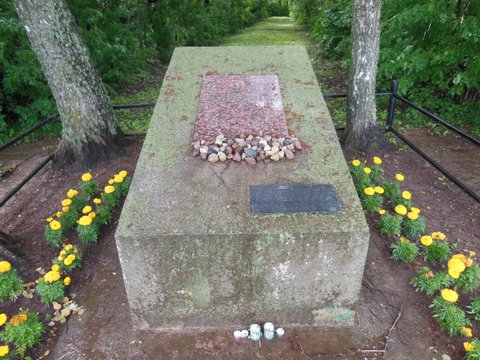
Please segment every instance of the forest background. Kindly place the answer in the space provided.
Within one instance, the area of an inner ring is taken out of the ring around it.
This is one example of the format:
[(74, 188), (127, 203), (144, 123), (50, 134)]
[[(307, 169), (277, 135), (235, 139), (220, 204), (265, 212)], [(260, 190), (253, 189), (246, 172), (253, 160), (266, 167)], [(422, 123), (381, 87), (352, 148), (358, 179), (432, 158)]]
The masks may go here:
[[(99, 72), (111, 96), (115, 96), (122, 87), (148, 79), (152, 64), (166, 64), (176, 46), (208, 46), (220, 44), (223, 37), (269, 16), (292, 16), (309, 30), (323, 57), (337, 61), (346, 72), (350, 63), (350, 44), (351, 0), (134, 0), (69, 0), (68, 3)], [(377, 84), (378, 91), (388, 91), (392, 80), (399, 79), (399, 93), (426, 107), (455, 124), (469, 128), (476, 136), (480, 135), (480, 12), (480, 2), (472, 0), (384, 0), (382, 6), (380, 57)], [(5, 0), (0, 3), (0, 143), (56, 112), (55, 102), (37, 59), (10, 1)], [(406, 123), (422, 125), (422, 119), (413, 112), (404, 111), (403, 118)], [(36, 136), (59, 133), (61, 124), (53, 123), (43, 128)]]

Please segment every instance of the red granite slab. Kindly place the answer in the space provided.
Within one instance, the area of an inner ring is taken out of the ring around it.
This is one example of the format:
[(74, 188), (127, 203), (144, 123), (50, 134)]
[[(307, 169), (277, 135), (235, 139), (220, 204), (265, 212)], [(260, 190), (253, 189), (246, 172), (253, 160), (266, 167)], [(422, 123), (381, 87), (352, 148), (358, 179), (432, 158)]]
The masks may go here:
[(254, 75), (250, 76), (238, 75), (209, 75), (204, 77), (202, 82), (194, 136), (194, 140), (204, 139), (208, 143), (213, 142), (218, 135), (246, 137), (250, 135), (258, 136), (269, 135), (276, 137), (288, 137), (288, 132), (277, 75)]

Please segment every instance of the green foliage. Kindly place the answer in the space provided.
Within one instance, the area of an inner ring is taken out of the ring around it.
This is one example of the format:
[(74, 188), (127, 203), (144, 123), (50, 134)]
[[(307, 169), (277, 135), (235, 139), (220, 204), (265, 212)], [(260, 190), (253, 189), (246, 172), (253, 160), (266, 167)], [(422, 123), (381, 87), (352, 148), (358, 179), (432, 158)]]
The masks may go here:
[(471, 325), (470, 321), (466, 316), (464, 311), (458, 306), (445, 300), (441, 297), (437, 296), (433, 301), (430, 307), (433, 313), (433, 317), (437, 320), (441, 328), (451, 336), (455, 336), (461, 334), (462, 328)]
[(391, 215), (387, 213), (380, 216), (380, 221), (376, 224), (381, 234), (392, 237), (395, 236), (399, 236), (401, 232), (402, 217), (399, 215)]
[(372, 172), (370, 173), (370, 177), (373, 183), (379, 183), (382, 181), (384, 172), (380, 165), (374, 164), (372, 164), (370, 168), (371, 168)]
[(394, 259), (408, 264), (415, 260), (415, 259), (418, 254), (418, 247), (416, 243), (411, 242), (403, 240), (399, 240), (391, 245), (392, 251), (392, 258)]
[[(66, 229), (70, 229), (75, 225), (78, 218), (78, 213), (74, 208), (70, 207), (68, 211), (64, 212), (63, 213), (58, 219), (62, 225), (62, 227)], [(54, 246), (58, 246), (63, 240), (56, 245), (51, 245)], [(62, 230), (57, 230), (60, 231)], [(48, 244), (48, 239), (47, 242)]]
[(363, 209), (368, 213), (376, 212), (376, 211), (380, 210), (383, 204), (383, 198), (381, 195), (377, 194), (371, 195), (367, 195), (363, 193), (361, 193), (360, 198)]
[(480, 285), (480, 266), (474, 263), (471, 267), (467, 267), (460, 275), (458, 279), (455, 280), (455, 284), (459, 289), (463, 291), (470, 292), (475, 291)]
[(406, 207), (408, 209), (412, 207), (412, 203), (411, 199), (406, 199), (401, 196), (394, 198), (391, 199), (391, 203), (393, 208), (398, 205), (402, 205)]
[(57, 230), (53, 230), (49, 225), (46, 225), (45, 228), (44, 233), (44, 237), (47, 244), (53, 247), (59, 247), (62, 242), (66, 239), (61, 228)]
[(21, 353), (34, 346), (40, 342), (41, 337), (45, 331), (45, 327), (43, 323), (38, 320), (38, 315), (33, 313), (24, 311), (20, 313), (28, 318), (19, 325), (15, 326), (9, 322), (5, 326), (4, 330), (0, 334), (0, 339), (5, 342), (11, 343), (15, 345), (15, 350)]
[(387, 198), (391, 200), (393, 199), (400, 198), (401, 196), (401, 192), (400, 187), (398, 183), (390, 180), (385, 180), (381, 185), (384, 189), (384, 194), (385, 198)]
[(426, 222), (424, 218), (420, 216), (417, 219), (413, 220), (411, 220), (407, 218), (404, 219), (402, 223), (402, 231), (403, 235), (404, 235), (411, 238), (415, 238), (425, 233), (426, 227)]
[(11, 269), (10, 271), (0, 273), (0, 303), (7, 299), (11, 300), (15, 300), (18, 295), (22, 291), (23, 287), (23, 281), (21, 277), (17, 273), (16, 269)]
[(118, 205), (119, 201), (119, 197), (120, 193), (117, 191), (112, 192), (114, 193), (106, 193), (104, 192), (101, 197), (102, 202), (110, 211)]
[(479, 360), (480, 358), (480, 341), (476, 338), (471, 341), (470, 342), (474, 349), (473, 350), (466, 353), (466, 359), (469, 360)]
[(472, 316), (475, 320), (480, 321), (480, 297), (475, 297), (472, 301), (470, 305), (467, 307), (469, 311), (467, 312), (472, 315)]
[(89, 199), (93, 198), (97, 193), (98, 191), (98, 186), (95, 180), (90, 180), (88, 181), (81, 181), (78, 185), (78, 186), (88, 198)]
[(61, 301), (65, 295), (65, 287), (62, 280), (59, 280), (52, 283), (48, 283), (42, 278), (41, 278), (35, 288), (35, 289), (39, 296), (43, 304), (49, 305), (54, 302)]
[(451, 250), (450, 245), (445, 241), (433, 241), (431, 245), (422, 248), (421, 254), (426, 262), (441, 262), (445, 261), (449, 258)]
[(424, 267), (417, 272), (417, 276), (410, 280), (410, 284), (415, 287), (416, 291), (419, 291), (424, 293), (431, 298), (434, 294), (442, 289), (450, 286), (452, 282), (452, 278), (445, 272), (441, 272), (434, 274), (428, 267)]
[(112, 216), (112, 211), (108, 206), (104, 205), (101, 205), (96, 207), (96, 216), (94, 220), (94, 223), (98, 225), (105, 225), (109, 223)]
[(77, 232), (78, 236), (82, 242), (86, 245), (90, 243), (95, 243), (98, 241), (99, 231), (99, 227), (95, 224), (85, 226), (78, 224), (76, 230), (77, 228)]

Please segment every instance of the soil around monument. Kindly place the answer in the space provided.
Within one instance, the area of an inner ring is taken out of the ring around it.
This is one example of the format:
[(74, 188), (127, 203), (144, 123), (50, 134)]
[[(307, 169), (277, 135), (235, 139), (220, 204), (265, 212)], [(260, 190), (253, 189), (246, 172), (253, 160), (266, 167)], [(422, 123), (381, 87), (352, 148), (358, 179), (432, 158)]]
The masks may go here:
[[(371, 229), (371, 237), (357, 317), (358, 326), (354, 329), (286, 329), (286, 335), (271, 342), (254, 343), (247, 340), (235, 341), (230, 331), (186, 333), (188, 334), (133, 332), (114, 238), (114, 234), (120, 211), (118, 207), (111, 225), (102, 229), (102, 236), (98, 244), (86, 248), (82, 268), (73, 272), (69, 294), (76, 294), (76, 301), (87, 310), (82, 315), (72, 317), (66, 325), (59, 325), (48, 330), (41, 345), (29, 354), (35, 359), (50, 351), (50, 359), (238, 359), (260, 358), (265, 359), (382, 359), (382, 353), (357, 353), (359, 349), (384, 349), (384, 336), (399, 317), (388, 340), (387, 359), (429, 359), (447, 354), (456, 359), (463, 357), (462, 337), (449, 338), (438, 326), (428, 310), (429, 301), (427, 297), (415, 291), (408, 283), (417, 265), (407, 266), (390, 259), (389, 241), (379, 235), (374, 226), (375, 216), (367, 216)], [(398, 172), (405, 174), (406, 179), (402, 186), (413, 194), (415, 205), (421, 209), (428, 222), (428, 231), (441, 231), (446, 233), (450, 242), (457, 243), (457, 249), (479, 250), (480, 246), (480, 206), (412, 151), (399, 152), (390, 148), (375, 155), (383, 157), (386, 176), (391, 176)], [(22, 238), (16, 249), (20, 254), (19, 260), (24, 264), (19, 270), (26, 282), (33, 281), (39, 277), (36, 268), (48, 268), (58, 249), (51, 249), (43, 241), (44, 218), (56, 211), (67, 190), (76, 185), (83, 171), (72, 169), (58, 171), (48, 168), (37, 175), (4, 206), (0, 210), (0, 231)], [(125, 156), (110, 162), (97, 164), (91, 170), (102, 183), (121, 169), (126, 169), (132, 176), (142, 143), (138, 138), (128, 148)], [(39, 303), (37, 296), (31, 301), (21, 297), (14, 303), (3, 303), (1, 312), (13, 314), (21, 307), (40, 313), (41, 320), (54, 311)], [(447, 156), (449, 144), (455, 143), (447, 139), (441, 143), (447, 150), (441, 153)], [(417, 134), (417, 140), (429, 142), (429, 135)], [(470, 168), (457, 165), (457, 171), (470, 173)], [(480, 332), (479, 323), (474, 323), (474, 335)], [(463, 154), (461, 158), (468, 159), (476, 154)], [(16, 171), (27, 171), (19, 167)]]

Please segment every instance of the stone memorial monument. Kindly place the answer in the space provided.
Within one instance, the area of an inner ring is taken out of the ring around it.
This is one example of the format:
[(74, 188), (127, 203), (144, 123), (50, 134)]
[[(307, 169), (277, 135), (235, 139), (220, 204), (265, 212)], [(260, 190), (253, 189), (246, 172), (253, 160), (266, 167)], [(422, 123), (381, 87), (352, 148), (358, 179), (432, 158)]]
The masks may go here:
[[(236, 328), (255, 322), (269, 321), (286, 326), (326, 326), (353, 323), (355, 306), (361, 285), (369, 238), (369, 231), (332, 123), (304, 46), (270, 46), (266, 47), (233, 47), (177, 48), (169, 65), (117, 229), (116, 240), (129, 303), (135, 328), (149, 330), (182, 330), (213, 328)], [(281, 144), (274, 152), (266, 142), (273, 139)], [(242, 156), (236, 147), (245, 140), (246, 147)], [(300, 148), (287, 161), (285, 154)], [(289, 145), (297, 141), (298, 148)]]

